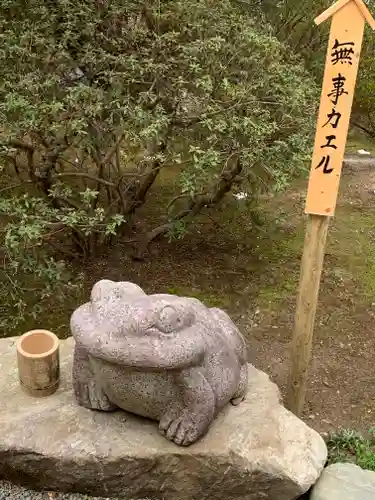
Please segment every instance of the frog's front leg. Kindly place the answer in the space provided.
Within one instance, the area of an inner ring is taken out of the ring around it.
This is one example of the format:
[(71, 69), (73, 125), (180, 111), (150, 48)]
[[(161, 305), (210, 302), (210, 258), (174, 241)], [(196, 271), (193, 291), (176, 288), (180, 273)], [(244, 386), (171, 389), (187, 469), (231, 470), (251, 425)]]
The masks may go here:
[(97, 382), (90, 365), (90, 360), (86, 350), (78, 344), (76, 344), (74, 349), (73, 368), (73, 388), (76, 399), (79, 405), (89, 409), (92, 409), (104, 411), (112, 411), (118, 408), (117, 406), (112, 404)]
[(162, 417), (159, 423), (159, 429), (166, 438), (174, 442), (178, 445), (187, 446), (195, 442), (206, 433), (215, 415), (216, 405), (215, 396), (208, 382), (199, 368), (192, 368), (182, 371), (176, 374), (176, 383), (181, 389), (181, 399), (172, 403)]

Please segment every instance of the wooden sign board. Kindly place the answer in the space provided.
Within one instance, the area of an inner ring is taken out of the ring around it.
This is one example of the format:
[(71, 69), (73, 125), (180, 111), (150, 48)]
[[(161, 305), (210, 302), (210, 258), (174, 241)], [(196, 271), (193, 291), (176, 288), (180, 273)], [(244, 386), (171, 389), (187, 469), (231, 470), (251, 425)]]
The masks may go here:
[(324, 257), (326, 240), (330, 217), (334, 215), (349, 124), (364, 29), (365, 21), (375, 30), (375, 23), (363, 0), (339, 0), (314, 20), (319, 24), (332, 16), (332, 21), (328, 47), (320, 106), (306, 203), (307, 225), (305, 243), (303, 253), (292, 344), (292, 349), (286, 400), (287, 407), (297, 415), (301, 414), (306, 392), (307, 372), (312, 350), (314, 324)]
[[(356, 0), (348, 1), (339, 1), (331, 8), (335, 10), (332, 20), (330, 36), (328, 46), (323, 84), (310, 176), (305, 213), (328, 216), (334, 216), (348, 131), (364, 30), (365, 18)], [(326, 16), (331, 14), (326, 12), (315, 20), (317, 24), (325, 20)]]

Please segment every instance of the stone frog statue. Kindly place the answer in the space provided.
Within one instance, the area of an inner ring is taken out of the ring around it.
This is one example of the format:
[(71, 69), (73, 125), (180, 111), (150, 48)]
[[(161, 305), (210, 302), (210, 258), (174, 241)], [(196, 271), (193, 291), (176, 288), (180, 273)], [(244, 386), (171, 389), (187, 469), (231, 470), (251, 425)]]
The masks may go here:
[(79, 307), (71, 316), (71, 329), (75, 342), (73, 369), (73, 386), (76, 399), (81, 406), (94, 410), (111, 411), (119, 408), (159, 422), (159, 429), (164, 436), (178, 445), (186, 446), (193, 443), (205, 434), (218, 412), (230, 402), (236, 406), (245, 398), (247, 387), (246, 345), (242, 336), (227, 314), (219, 309), (206, 307), (197, 299), (164, 294), (146, 295), (141, 288), (132, 283), (101, 280), (92, 289), (90, 302)]

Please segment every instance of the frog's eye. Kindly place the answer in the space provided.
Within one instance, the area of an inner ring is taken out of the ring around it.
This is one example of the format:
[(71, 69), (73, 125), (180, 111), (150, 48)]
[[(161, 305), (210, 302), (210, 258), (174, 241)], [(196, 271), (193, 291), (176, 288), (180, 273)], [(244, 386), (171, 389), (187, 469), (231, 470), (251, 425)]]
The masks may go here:
[(159, 330), (165, 333), (171, 333), (180, 330), (184, 323), (178, 311), (174, 307), (170, 306), (165, 306), (160, 312), (158, 321), (156, 325)]

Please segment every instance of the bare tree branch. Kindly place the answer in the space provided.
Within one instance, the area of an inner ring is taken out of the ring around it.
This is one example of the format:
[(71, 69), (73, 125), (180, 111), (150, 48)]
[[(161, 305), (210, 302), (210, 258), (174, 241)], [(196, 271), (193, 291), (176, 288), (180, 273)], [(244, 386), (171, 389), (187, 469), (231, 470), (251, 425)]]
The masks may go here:
[(375, 131), (373, 131), (357, 122), (354, 122), (353, 120), (353, 125), (357, 127), (358, 128), (363, 131), (371, 137), (374, 138), (375, 136)]
[(8, 144), (13, 147), (19, 149), (21, 149), (25, 151), (29, 151), (34, 153), (35, 149), (31, 144), (18, 140), (10, 140)]
[(140, 243), (134, 257), (137, 260), (142, 260), (145, 253), (148, 247), (151, 242), (172, 230), (175, 226), (177, 222), (182, 220), (189, 222), (197, 215), (199, 214), (204, 207), (208, 207), (218, 203), (231, 188), (237, 177), (242, 172), (242, 166), (238, 154), (234, 153), (226, 161), (227, 168), (223, 170), (217, 182), (209, 192), (195, 196), (188, 201), (188, 206), (175, 215), (172, 221), (166, 222), (145, 235), (144, 239)]
[(35, 182), (31, 180), (26, 180), (19, 183), (13, 184), (0, 189), (0, 193), (6, 192), (6, 191), (18, 188), (18, 187), (22, 187), (25, 184), (31, 184)]
[(84, 172), (64, 172), (62, 173), (56, 174), (53, 176), (58, 178), (69, 177), (79, 177), (86, 178), (98, 183), (115, 188), (116, 188), (116, 184), (113, 183), (104, 179), (88, 174)]

